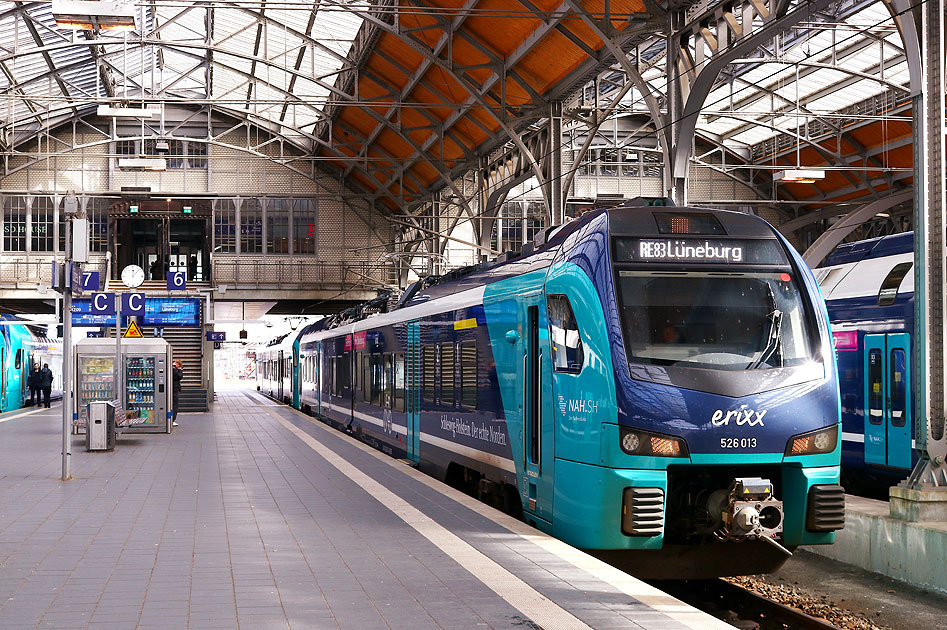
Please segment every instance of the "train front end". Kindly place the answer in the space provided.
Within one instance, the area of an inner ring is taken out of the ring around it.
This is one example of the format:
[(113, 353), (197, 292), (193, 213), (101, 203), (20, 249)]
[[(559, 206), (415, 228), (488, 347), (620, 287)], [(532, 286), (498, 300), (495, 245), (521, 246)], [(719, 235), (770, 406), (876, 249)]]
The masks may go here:
[[(779, 567), (796, 546), (831, 543), (844, 522), (844, 496), (840, 485), (840, 427), (837, 371), (824, 303), (814, 277), (796, 252), (764, 221), (746, 214), (690, 209), (641, 207), (611, 210), (570, 236), (549, 274), (547, 294), (588, 294), (575, 300), (584, 311), (594, 294), (601, 313), (584, 313), (577, 323), (600, 321), (585, 333), (589, 368), (578, 374), (556, 374), (557, 412), (555, 534), (641, 576), (660, 578), (702, 577), (767, 572)], [(556, 347), (555, 313), (550, 311), (551, 344)]]

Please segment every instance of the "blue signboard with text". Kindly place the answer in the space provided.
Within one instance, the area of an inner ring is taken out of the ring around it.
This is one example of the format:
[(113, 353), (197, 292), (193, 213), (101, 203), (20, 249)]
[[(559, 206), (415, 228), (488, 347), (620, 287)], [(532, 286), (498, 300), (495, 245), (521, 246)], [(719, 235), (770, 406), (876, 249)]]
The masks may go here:
[[(144, 321), (138, 320), (141, 325), (162, 327), (169, 326), (196, 327), (201, 325), (201, 298), (145, 298), (144, 303)], [(113, 309), (110, 315), (93, 314), (91, 299), (73, 299), (73, 326), (96, 327), (115, 325), (114, 304), (114, 298), (112, 298)], [(138, 306), (136, 299), (127, 297), (134, 295), (145, 295), (129, 293), (123, 296), (123, 326), (127, 315), (140, 314), (140, 311), (129, 313), (125, 311), (129, 299), (133, 302), (132, 306)]]

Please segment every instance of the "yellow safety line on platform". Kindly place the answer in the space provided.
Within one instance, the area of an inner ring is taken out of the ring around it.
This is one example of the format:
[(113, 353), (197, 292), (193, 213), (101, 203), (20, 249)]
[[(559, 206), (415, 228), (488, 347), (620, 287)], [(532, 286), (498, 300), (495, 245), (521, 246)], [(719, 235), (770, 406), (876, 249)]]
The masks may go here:
[[(351, 438), (350, 443), (371, 456), (516, 534), (644, 604), (693, 630), (733, 630), (733, 626), (690, 606), (654, 587), (568, 544), (539, 532), (525, 523), (487, 505), (357, 440)], [(357, 469), (313, 438), (249, 394), (249, 398), (272, 415), (283, 425), (321, 455), (328, 452), (369, 482), (417, 512), (417, 510)], [(339, 436), (344, 434), (331, 430), (317, 420), (291, 407), (280, 406), (320, 429)], [(542, 623), (510, 600), (483, 579), (486, 585), (527, 615), (535, 622), (544, 627), (557, 627)], [(551, 606), (559, 607), (523, 583), (529, 589)], [(452, 548), (442, 548), (448, 555), (456, 558)], [(563, 612), (583, 627), (587, 626), (567, 612)], [(508, 572), (485, 556), (483, 557), (501, 571)], [(400, 513), (386, 504), (388, 508), (401, 517)], [(420, 514), (427, 522), (433, 522), (428, 517)], [(325, 457), (331, 464), (336, 465), (329, 457)], [(468, 545), (457, 539), (459, 544)], [(348, 474), (337, 466), (343, 474)]]

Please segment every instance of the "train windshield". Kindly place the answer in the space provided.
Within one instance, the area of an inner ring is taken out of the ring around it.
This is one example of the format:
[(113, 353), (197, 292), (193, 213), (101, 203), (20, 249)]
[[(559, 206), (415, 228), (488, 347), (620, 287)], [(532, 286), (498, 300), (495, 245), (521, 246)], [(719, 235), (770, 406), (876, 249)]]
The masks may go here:
[(625, 341), (629, 360), (634, 363), (727, 370), (746, 370), (796, 366), (811, 361), (812, 350), (810, 326), (802, 298), (791, 276), (784, 272), (764, 272), (654, 271), (620, 270), (618, 279)]

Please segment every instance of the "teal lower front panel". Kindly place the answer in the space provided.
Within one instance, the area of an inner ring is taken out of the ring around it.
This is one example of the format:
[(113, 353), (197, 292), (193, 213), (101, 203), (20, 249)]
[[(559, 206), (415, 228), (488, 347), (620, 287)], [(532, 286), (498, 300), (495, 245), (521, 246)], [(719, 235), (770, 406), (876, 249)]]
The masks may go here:
[(805, 468), (801, 466), (784, 465), (783, 470), (783, 495), (785, 519), (784, 523), (783, 542), (786, 546), (829, 544), (835, 541), (835, 532), (809, 532), (805, 527), (809, 490), (812, 486), (825, 484), (830, 485), (839, 484), (840, 466), (813, 467)]
[(553, 535), (568, 543), (581, 549), (661, 549), (664, 536), (642, 537), (625, 535), (621, 532), (622, 500), (624, 489), (629, 487), (660, 488), (667, 494), (667, 476), (664, 470), (615, 469), (558, 459), (555, 464)]

